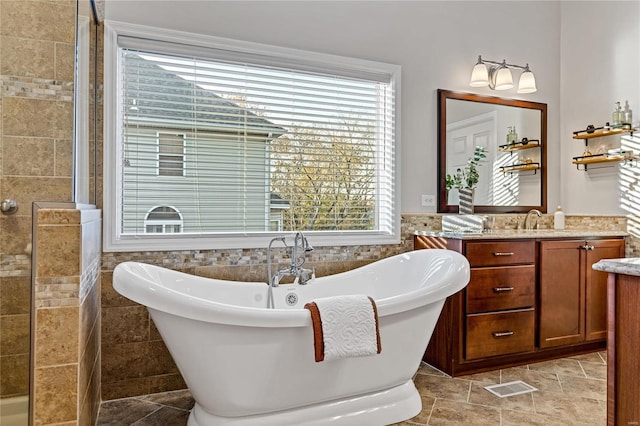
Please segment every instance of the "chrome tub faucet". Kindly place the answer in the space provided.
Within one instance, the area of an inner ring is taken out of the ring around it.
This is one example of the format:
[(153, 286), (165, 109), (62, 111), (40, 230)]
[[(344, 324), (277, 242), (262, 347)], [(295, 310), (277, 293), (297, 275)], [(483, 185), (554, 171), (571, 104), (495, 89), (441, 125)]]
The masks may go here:
[(268, 308), (274, 308), (272, 289), (274, 287), (278, 287), (281, 279), (286, 276), (295, 277), (294, 284), (306, 285), (315, 278), (315, 269), (307, 269), (302, 266), (306, 263), (306, 254), (311, 252), (314, 249), (302, 232), (296, 232), (293, 239), (293, 243), (291, 247), (291, 261), (289, 266), (272, 273), (272, 256), (271, 251), (273, 243), (277, 241), (282, 242), (285, 247), (288, 247), (285, 236), (274, 237), (269, 243), (267, 251), (267, 269), (269, 290), (268, 299)]

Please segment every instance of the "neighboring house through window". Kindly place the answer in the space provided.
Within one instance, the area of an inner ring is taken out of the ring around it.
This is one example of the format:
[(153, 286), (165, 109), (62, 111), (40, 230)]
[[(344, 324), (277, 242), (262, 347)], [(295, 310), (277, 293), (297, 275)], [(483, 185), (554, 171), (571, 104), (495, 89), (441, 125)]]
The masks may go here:
[(146, 233), (180, 233), (183, 225), (183, 220), (181, 214), (174, 208), (167, 206), (160, 206), (152, 209), (146, 216), (144, 223)]
[[(106, 23), (105, 62), (112, 65), (105, 74), (105, 140), (114, 141), (105, 145), (105, 251), (253, 247), (265, 247), (274, 232), (306, 231), (316, 245), (398, 243), (400, 227), (396, 124), (400, 70), (398, 66), (227, 40), (117, 23)], [(159, 220), (160, 215), (179, 215), (179, 222)], [(162, 233), (167, 244), (158, 244), (156, 233)]]

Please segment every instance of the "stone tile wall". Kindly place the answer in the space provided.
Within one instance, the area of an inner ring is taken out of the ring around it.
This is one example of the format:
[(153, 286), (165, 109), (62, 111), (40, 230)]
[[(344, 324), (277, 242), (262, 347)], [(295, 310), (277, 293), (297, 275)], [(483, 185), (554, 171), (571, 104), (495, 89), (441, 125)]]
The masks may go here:
[(43, 425), (55, 424), (82, 425), (94, 424), (97, 417), (100, 401), (100, 284), (99, 279), (101, 236), (101, 211), (93, 209), (76, 209), (48, 208), (47, 203), (37, 203), (41, 206), (37, 211), (35, 234), (34, 271), (35, 298), (34, 303), (34, 347), (33, 414), (34, 424)]
[(33, 314), (34, 328), (33, 413), (35, 424), (94, 424), (100, 401), (100, 304), (99, 277), (101, 224), (99, 211), (64, 210), (43, 212), (41, 217), (32, 218), (32, 202), (45, 200), (72, 201), (74, 48), (76, 0), (1, 0), (0, 9), (0, 184), (3, 196), (15, 198), (20, 208), (15, 216), (0, 215), (0, 240), (2, 267), (0, 274), (0, 397), (28, 394), (29, 384), (29, 303), (31, 284), (31, 256), (32, 220), (36, 222), (41, 237), (33, 260), (36, 265)]
[(18, 202), (19, 210), (13, 216), (0, 215), (0, 256), (2, 263), (0, 274), (0, 378), (0, 398), (27, 394), (29, 379), (29, 328), (31, 263), (30, 252), (31, 230), (31, 203), (35, 200), (71, 200), (71, 188), (73, 113), (74, 38), (75, 0), (24, 1), (1, 0), (0, 5), (0, 185), (3, 197), (13, 198)]

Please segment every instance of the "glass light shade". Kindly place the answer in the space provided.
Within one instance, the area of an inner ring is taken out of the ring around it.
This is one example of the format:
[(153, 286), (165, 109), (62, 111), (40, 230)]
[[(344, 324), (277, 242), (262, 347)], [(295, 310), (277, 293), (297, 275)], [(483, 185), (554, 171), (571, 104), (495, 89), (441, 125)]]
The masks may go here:
[(475, 87), (483, 87), (489, 85), (488, 69), (485, 64), (479, 63), (474, 66), (471, 77), (470, 86)]
[(532, 93), (537, 91), (537, 89), (534, 74), (530, 71), (526, 71), (521, 74), (519, 81), (517, 93)]
[(495, 83), (495, 90), (507, 90), (513, 88), (514, 86), (510, 69), (502, 67), (497, 70), (497, 73)]

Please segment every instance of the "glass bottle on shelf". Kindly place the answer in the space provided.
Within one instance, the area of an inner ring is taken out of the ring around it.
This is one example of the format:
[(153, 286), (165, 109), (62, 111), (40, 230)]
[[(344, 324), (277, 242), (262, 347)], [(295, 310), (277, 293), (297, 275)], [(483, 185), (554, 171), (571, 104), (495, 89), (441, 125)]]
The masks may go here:
[(627, 100), (626, 102), (625, 100), (625, 105), (623, 113), (623, 123), (626, 127), (631, 128), (632, 120), (632, 111)]
[(616, 102), (616, 106), (612, 114), (612, 124), (611, 122), (612, 127), (616, 128), (621, 126), (624, 119), (624, 113), (621, 108), (620, 102)]
[(517, 141), (517, 135), (515, 126), (509, 126), (508, 129), (507, 138), (506, 136), (507, 144), (510, 144), (508, 145), (515, 144)]

